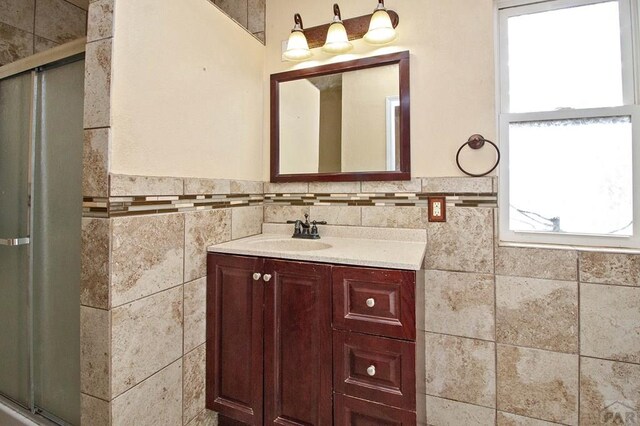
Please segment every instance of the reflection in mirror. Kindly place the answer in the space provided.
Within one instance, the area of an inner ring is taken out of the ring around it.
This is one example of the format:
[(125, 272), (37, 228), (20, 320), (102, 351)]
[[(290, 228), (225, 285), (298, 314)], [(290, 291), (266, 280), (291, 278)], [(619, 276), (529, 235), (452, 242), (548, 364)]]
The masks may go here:
[(280, 98), (279, 108), (280, 124), (279, 134), (280, 150), (280, 174), (400, 171), (400, 133), (399, 68), (398, 64), (382, 66), (283, 82), (279, 84)]

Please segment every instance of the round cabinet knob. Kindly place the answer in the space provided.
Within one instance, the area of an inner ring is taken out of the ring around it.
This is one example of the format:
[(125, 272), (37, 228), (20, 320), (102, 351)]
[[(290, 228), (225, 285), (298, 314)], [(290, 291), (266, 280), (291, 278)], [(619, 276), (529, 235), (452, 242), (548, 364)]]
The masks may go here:
[(367, 368), (367, 374), (370, 376), (375, 376), (376, 372), (375, 366), (373, 365), (372, 365)]
[(367, 307), (372, 308), (375, 306), (375, 300), (372, 298), (368, 298), (366, 301), (366, 303)]
[(259, 273), (255, 273), (253, 274), (253, 278), (256, 282), (257, 281), (261, 278), (261, 274)]
[(266, 274), (263, 276), (263, 280), (266, 282), (269, 282), (272, 277), (270, 274)]

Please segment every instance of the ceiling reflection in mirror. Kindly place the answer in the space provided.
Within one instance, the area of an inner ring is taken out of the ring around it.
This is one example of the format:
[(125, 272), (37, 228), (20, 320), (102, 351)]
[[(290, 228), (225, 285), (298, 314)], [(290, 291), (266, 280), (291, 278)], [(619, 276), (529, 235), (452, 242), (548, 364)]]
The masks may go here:
[(279, 83), (279, 174), (302, 174), (358, 172), (400, 171), (400, 80), (398, 63), (346, 72), (311, 77)]

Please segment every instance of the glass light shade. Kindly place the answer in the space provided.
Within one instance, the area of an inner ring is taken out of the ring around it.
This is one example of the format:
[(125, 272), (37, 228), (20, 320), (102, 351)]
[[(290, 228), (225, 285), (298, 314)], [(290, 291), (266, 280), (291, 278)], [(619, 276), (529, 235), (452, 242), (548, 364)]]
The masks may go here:
[(392, 24), (391, 19), (387, 11), (383, 9), (379, 9), (374, 12), (370, 22), (369, 31), (364, 35), (364, 39), (368, 44), (381, 45), (389, 43), (396, 39), (397, 34)]
[(338, 54), (345, 53), (353, 49), (353, 44), (349, 42), (346, 30), (342, 22), (337, 21), (331, 24), (328, 30), (326, 41), (322, 49), (325, 52), (333, 54)]
[(308, 59), (312, 56), (312, 52), (310, 50), (305, 36), (303, 32), (295, 30), (291, 32), (287, 45), (287, 48), (283, 55), (287, 60), (294, 61), (300, 61)]

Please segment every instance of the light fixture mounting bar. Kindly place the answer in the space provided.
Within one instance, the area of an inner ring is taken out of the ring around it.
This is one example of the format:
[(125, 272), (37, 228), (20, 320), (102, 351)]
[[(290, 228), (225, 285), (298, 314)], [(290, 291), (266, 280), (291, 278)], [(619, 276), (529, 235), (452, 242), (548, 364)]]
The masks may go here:
[[(373, 14), (369, 14), (353, 18), (346, 19), (342, 21), (347, 33), (349, 40), (354, 40), (361, 39), (368, 32), (370, 21)], [(330, 24), (326, 24), (322, 25), (304, 29), (304, 32), (310, 49), (321, 47), (324, 45)], [(396, 28), (399, 22), (399, 16), (394, 10), (387, 10), (394, 28)]]

